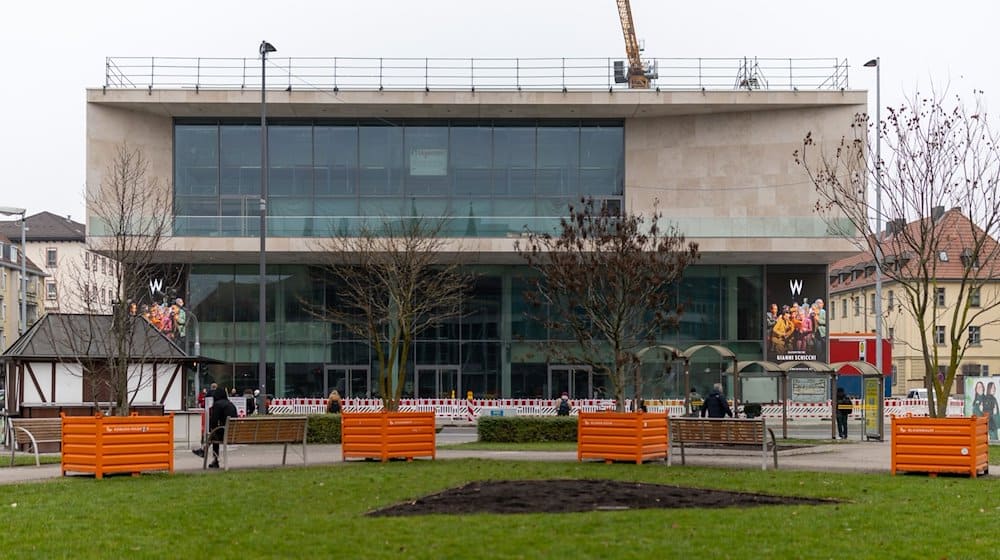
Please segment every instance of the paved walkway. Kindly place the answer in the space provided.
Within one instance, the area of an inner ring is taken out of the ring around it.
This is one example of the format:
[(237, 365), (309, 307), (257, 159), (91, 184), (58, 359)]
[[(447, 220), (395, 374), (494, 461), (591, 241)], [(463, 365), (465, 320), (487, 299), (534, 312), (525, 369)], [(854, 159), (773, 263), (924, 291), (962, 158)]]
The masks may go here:
[[(827, 443), (819, 440), (816, 445), (779, 451), (779, 470), (790, 470), (888, 473), (890, 468), (890, 443), (884, 442)], [(438, 449), (438, 460), (473, 458), (504, 460), (555, 461), (576, 461), (576, 451), (483, 451)], [(688, 450), (687, 465), (735, 468), (760, 468), (761, 462), (760, 455), (750, 451), (706, 450)], [(230, 469), (265, 468), (281, 466), (282, 446), (271, 446), (234, 446), (230, 448)], [(49, 465), (0, 468), (0, 484), (7, 484), (60, 478), (60, 465)], [(340, 445), (310, 445), (307, 452), (309, 465), (342, 465)], [(222, 471), (202, 471), (202, 460), (185, 447), (176, 449), (175, 472), (185, 472), (215, 474)], [(289, 447), (288, 465), (302, 465), (302, 457)]]

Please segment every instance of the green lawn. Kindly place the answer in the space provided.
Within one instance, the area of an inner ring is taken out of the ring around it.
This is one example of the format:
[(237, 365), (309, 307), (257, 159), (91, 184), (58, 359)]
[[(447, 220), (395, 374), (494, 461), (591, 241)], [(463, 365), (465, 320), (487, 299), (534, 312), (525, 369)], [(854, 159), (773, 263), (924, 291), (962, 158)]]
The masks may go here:
[[(18, 453), (15, 457), (14, 466), (18, 467), (23, 466), (35, 465), (35, 459), (33, 454)], [(57, 464), (61, 462), (61, 458), (59, 454), (42, 454), (39, 458), (40, 464)], [(10, 467), (10, 461), (9, 450), (5, 450), (0, 459), (0, 468), (5, 468)]]
[[(106, 479), (72, 478), (43, 483), (0, 486), (0, 516), (4, 527), (2, 556), (12, 558), (254, 558), (258, 557), (427, 558), (885, 558), (992, 558), (997, 551), (993, 528), (1000, 514), (1000, 483), (994, 478), (939, 477), (740, 470), (629, 464), (520, 462), (464, 460), (384, 464), (361, 462), (314, 467), (167, 475), (119, 476)], [(844, 504), (705, 510), (645, 510), (562, 514), (435, 516), (403, 518), (366, 518), (367, 511), (476, 479), (602, 478), (840, 499)]]

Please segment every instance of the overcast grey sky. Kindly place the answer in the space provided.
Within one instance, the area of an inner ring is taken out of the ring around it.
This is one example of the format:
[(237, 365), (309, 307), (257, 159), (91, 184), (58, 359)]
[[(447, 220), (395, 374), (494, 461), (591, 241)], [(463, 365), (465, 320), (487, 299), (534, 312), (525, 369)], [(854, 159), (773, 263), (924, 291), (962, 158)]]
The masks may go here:
[[(7, 2), (0, 23), (5, 57), (0, 90), (0, 206), (26, 207), (31, 214), (45, 210), (84, 221), (85, 88), (103, 86), (105, 56), (255, 57), (262, 38), (279, 48), (276, 56), (447, 57), (623, 57), (624, 45), (615, 0), (375, 0), (303, 2), (205, 0), (158, 2), (96, 0), (88, 2)], [(638, 36), (645, 41), (645, 57), (678, 58), (718, 57), (845, 58), (850, 62), (850, 88), (869, 90), (874, 112), (875, 73), (860, 66), (871, 57), (881, 56), (883, 106), (901, 104), (903, 96), (932, 83), (967, 97), (973, 89), (984, 89), (987, 102), (1000, 96), (995, 29), (1000, 3), (985, 1), (953, 0), (949, 2), (852, 0), (813, 2), (798, 0), (689, 1), (631, 0)]]

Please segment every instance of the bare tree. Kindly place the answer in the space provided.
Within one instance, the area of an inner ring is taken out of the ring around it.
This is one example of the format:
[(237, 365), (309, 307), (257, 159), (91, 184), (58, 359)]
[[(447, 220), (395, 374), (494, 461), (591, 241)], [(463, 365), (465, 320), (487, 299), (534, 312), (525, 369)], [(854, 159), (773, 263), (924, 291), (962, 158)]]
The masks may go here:
[(545, 307), (551, 312), (540, 319), (551, 331), (564, 333), (579, 343), (575, 348), (556, 341), (547, 344), (551, 356), (569, 363), (583, 363), (604, 374), (610, 383), (619, 411), (624, 410), (626, 389), (631, 384), (635, 401), (642, 397), (642, 382), (639, 352), (668, 330), (677, 326), (683, 305), (677, 301), (676, 284), (686, 267), (699, 258), (697, 243), (689, 242), (673, 227), (661, 227), (662, 215), (655, 206), (649, 216), (611, 213), (606, 206), (597, 207), (591, 198), (569, 208), (569, 217), (561, 219), (559, 235), (530, 232), (526, 245), (516, 244), (517, 251), (540, 274), (534, 283), (535, 291), (526, 294), (536, 308)]
[(325, 266), (335, 283), (336, 301), (328, 301), (323, 307), (309, 306), (310, 312), (316, 317), (333, 322), (369, 344), (378, 360), (378, 391), (386, 410), (397, 410), (402, 396), (408, 364), (414, 341), (419, 334), (462, 314), (463, 302), (472, 280), (455, 260), (445, 257), (447, 240), (440, 236), (446, 221), (417, 217), (398, 220), (383, 218), (378, 226), (365, 226), (357, 236), (342, 236), (326, 239), (317, 244)]
[[(917, 339), (904, 342), (922, 354), (925, 384), (929, 389), (929, 411), (932, 416), (945, 416), (955, 377), (969, 344), (968, 327), (996, 323), (1000, 294), (995, 280), (1000, 252), (996, 239), (1000, 229), (1000, 149), (985, 112), (981, 92), (976, 92), (971, 110), (958, 96), (949, 107), (941, 96), (914, 96), (898, 108), (888, 108), (888, 116), (882, 123), (870, 123), (867, 115), (856, 115), (852, 138), (843, 138), (834, 149), (817, 145), (810, 134), (805, 137), (802, 148), (794, 154), (796, 162), (805, 168), (819, 195), (816, 210), (878, 262), (885, 278), (902, 288), (901, 309), (915, 321)], [(958, 289), (957, 305), (939, 305), (936, 289), (944, 285)], [(881, 223), (887, 227), (882, 231), (875, 231), (876, 201), (870, 189), (881, 184)], [(877, 161), (870, 144), (876, 131), (872, 126), (878, 126), (884, 157)], [(943, 327), (946, 345), (935, 343), (936, 327)]]
[(74, 307), (83, 311), (83, 315), (67, 316), (73, 329), (85, 329), (87, 336), (67, 336), (74, 346), (69, 349), (84, 368), (95, 402), (106, 396), (112, 400), (117, 414), (126, 416), (138, 391), (152, 383), (152, 370), (146, 362), (152, 349), (139, 302), (151, 303), (167, 289), (163, 284), (163, 266), (157, 263), (157, 254), (170, 230), (170, 190), (149, 174), (149, 165), (142, 151), (123, 143), (117, 147), (100, 184), (87, 192), (87, 206), (89, 217), (88, 248), (105, 260), (100, 261), (84, 251), (84, 262), (76, 265), (72, 281), (64, 284), (74, 291), (77, 303)]

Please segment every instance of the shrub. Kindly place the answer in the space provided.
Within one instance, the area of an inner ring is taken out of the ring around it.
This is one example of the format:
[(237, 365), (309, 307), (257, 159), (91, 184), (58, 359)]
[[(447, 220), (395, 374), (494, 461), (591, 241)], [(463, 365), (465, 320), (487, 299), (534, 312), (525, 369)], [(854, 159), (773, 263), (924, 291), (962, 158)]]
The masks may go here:
[(479, 441), (486, 442), (520, 443), (535, 442), (575, 442), (577, 438), (577, 418), (572, 416), (567, 417), (551, 416), (514, 416), (510, 417), (490, 416), (483, 416), (478, 419), (477, 428)]
[(337, 444), (341, 443), (341, 414), (313, 414), (308, 416), (307, 429), (307, 439), (309, 444)]

